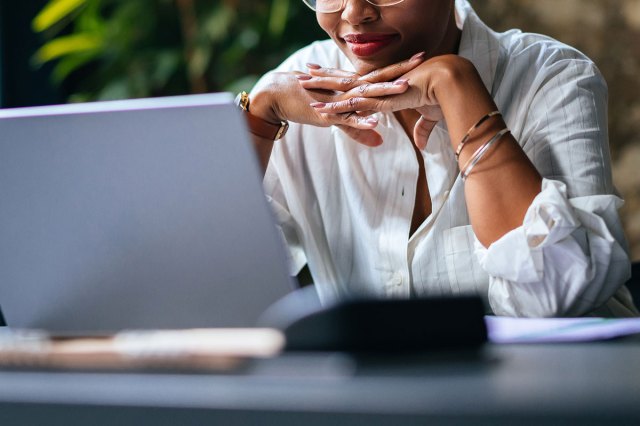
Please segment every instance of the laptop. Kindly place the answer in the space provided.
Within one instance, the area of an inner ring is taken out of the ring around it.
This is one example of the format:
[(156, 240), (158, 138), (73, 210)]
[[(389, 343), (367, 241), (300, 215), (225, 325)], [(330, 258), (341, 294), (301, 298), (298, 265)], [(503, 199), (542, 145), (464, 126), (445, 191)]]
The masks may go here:
[(9, 327), (42, 329), (59, 334), (110, 333), (125, 329), (174, 329), (198, 327), (253, 327), (267, 307), (295, 289), (288, 274), (284, 248), (262, 189), (260, 170), (243, 119), (229, 94), (201, 95), (0, 110), (0, 305)]

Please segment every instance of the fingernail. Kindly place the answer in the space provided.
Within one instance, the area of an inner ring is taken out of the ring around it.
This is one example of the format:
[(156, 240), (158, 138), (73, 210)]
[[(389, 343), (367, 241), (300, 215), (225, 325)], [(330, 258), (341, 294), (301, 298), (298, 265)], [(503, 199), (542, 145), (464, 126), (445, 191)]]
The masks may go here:
[(324, 108), (326, 105), (326, 103), (320, 102), (314, 102), (316, 103), (311, 103), (310, 106), (312, 106), (314, 108)]
[(305, 74), (298, 74), (300, 75), (296, 75), (296, 78), (301, 81), (308, 80), (312, 79), (312, 76)]
[(374, 117), (369, 117), (365, 119), (365, 123), (372, 125), (376, 125), (378, 124), (378, 120)]
[(420, 60), (424, 59), (426, 55), (426, 52), (422, 51), (424, 52), (420, 52), (414, 55), (410, 58), (411, 61)]
[(323, 68), (319, 65), (314, 63), (307, 63), (306, 66), (311, 69), (317, 70)]
[(397, 80), (392, 84), (399, 86), (404, 85), (408, 83), (408, 80), (406, 79), (399, 79), (401, 80)]

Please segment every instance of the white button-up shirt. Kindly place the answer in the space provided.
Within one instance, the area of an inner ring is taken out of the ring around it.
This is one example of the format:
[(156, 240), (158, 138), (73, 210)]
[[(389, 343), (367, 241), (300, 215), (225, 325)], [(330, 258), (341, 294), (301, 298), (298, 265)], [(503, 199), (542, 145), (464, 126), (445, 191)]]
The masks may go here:
[[(286, 137), (275, 144), (264, 181), (266, 191), (291, 253), (291, 272), (295, 274), (307, 262), (322, 301), (350, 296), (403, 297), (432, 295), (483, 294), (495, 315), (546, 316), (597, 314), (607, 316), (630, 316), (636, 313), (624, 283), (631, 273), (626, 244), (617, 211), (623, 201), (615, 195), (611, 177), (607, 130), (606, 85), (594, 64), (579, 51), (546, 37), (514, 31), (495, 33), (483, 24), (465, 0), (455, 3), (462, 33), (459, 54), (473, 62), (514, 136), (544, 178), (543, 189), (528, 210), (523, 225), (502, 237), (487, 249), (477, 241), (469, 221), (462, 182), (445, 123), (438, 123), (422, 153), (433, 211), (414, 234), (410, 235), (419, 167), (409, 138), (393, 114), (378, 114), (378, 130), (385, 142), (375, 149), (358, 144), (335, 127), (322, 128), (292, 123)], [(352, 65), (331, 40), (315, 43), (292, 55), (277, 71), (305, 70), (308, 61), (336, 68), (354, 70)]]

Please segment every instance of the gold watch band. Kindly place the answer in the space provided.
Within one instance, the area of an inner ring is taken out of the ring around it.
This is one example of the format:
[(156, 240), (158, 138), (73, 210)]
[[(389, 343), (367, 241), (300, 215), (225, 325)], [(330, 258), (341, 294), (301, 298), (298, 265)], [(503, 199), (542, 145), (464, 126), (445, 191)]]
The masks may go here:
[(265, 120), (252, 114), (249, 109), (250, 103), (250, 99), (248, 93), (243, 91), (236, 98), (236, 103), (238, 107), (244, 111), (250, 132), (259, 137), (275, 141), (282, 138), (287, 132), (289, 125), (287, 121), (282, 121), (279, 123), (273, 123)]

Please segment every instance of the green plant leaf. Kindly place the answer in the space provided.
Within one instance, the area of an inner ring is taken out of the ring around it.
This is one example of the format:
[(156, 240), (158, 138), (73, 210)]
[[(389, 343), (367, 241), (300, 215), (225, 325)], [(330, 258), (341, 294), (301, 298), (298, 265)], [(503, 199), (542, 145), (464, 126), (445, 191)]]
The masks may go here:
[[(207, 90), (215, 91), (232, 86), (250, 87), (263, 72), (274, 67), (289, 53), (317, 38), (319, 30), (314, 17), (302, 2), (290, 0), (191, 0), (196, 12), (195, 21), (189, 21), (186, 15), (180, 14), (177, 0), (46, 0), (44, 8), (32, 24), (47, 42), (33, 58), (33, 65), (55, 60), (52, 77), (57, 84), (64, 82), (63, 89), (72, 101), (183, 94), (196, 90), (195, 80)], [(243, 75), (249, 75), (246, 80), (234, 81)]]
[(55, 82), (60, 83), (66, 79), (72, 72), (80, 68), (84, 65), (93, 60), (99, 55), (100, 51), (94, 50), (95, 51), (85, 52), (78, 54), (73, 54), (60, 59), (54, 68), (52, 76), (53, 76)]
[(70, 54), (77, 53), (88, 52), (100, 49), (103, 45), (103, 39), (93, 34), (73, 34), (75, 35), (64, 36), (54, 39), (44, 45), (36, 52), (35, 57), (36, 62), (41, 64)]
[(34, 31), (41, 32), (46, 30), (51, 27), (86, 3), (88, 0), (51, 0), (38, 14), (32, 21), (32, 27)]

